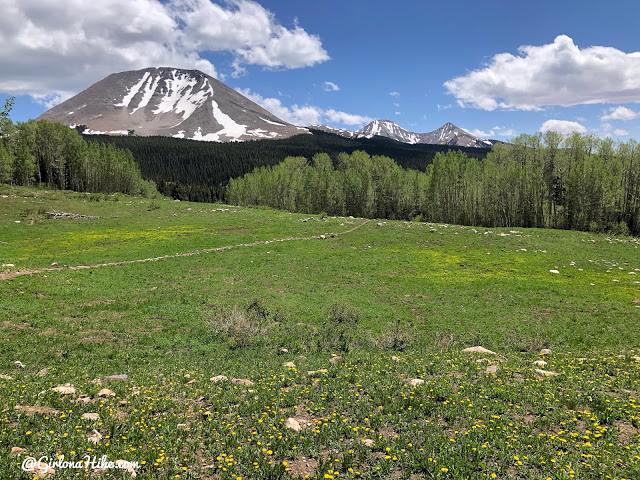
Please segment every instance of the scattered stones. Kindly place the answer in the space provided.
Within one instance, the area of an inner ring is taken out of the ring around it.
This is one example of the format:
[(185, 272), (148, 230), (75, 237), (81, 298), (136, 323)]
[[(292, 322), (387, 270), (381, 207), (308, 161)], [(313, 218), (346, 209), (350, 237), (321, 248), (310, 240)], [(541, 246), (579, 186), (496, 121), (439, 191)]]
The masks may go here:
[(190, 386), (197, 382), (197, 380), (195, 379), (193, 379), (187, 382), (186, 383), (187, 386)]
[(11, 454), (14, 455), (18, 455), (18, 456), (25, 452), (25, 451), (23, 448), (19, 447), (12, 447), (11, 450)]
[(53, 267), (57, 267), (58, 265), (58, 263), (56, 262), (52, 262), (50, 266)]
[(295, 418), (291, 417), (286, 419), (285, 424), (285, 428), (291, 429), (297, 432), (301, 431), (301, 425)]
[(47, 368), (43, 368), (36, 374), (41, 377), (44, 376), (45, 376), (49, 373), (49, 369)]
[(117, 403), (118, 408), (119, 407), (123, 407), (127, 405), (129, 403), (125, 400), (122, 400)]
[(93, 429), (87, 436), (87, 440), (92, 443), (97, 444), (98, 444), (103, 437), (100, 432), (96, 431), (98, 430)]
[(342, 362), (343, 360), (343, 358), (339, 356), (335, 355), (328, 361), (332, 364), (337, 364)]
[(401, 361), (400, 357), (396, 356), (393, 356), (392, 355), (391, 360), (395, 362), (399, 362)]
[(8, 375), (0, 374), (0, 379), (5, 380), (11, 380), (14, 378)]
[(552, 353), (550, 349), (545, 349), (547, 348), (543, 349), (542, 349), (539, 354), (542, 355), (548, 355)]
[(552, 269), (548, 271), (553, 274), (557, 274), (561, 273), (559, 271), (555, 269)]
[(253, 382), (247, 379), (240, 379), (232, 378), (231, 381), (232, 384), (237, 385), (249, 386), (253, 386), (254, 384)]
[(115, 393), (112, 390), (105, 388), (99, 391), (97, 395), (99, 397), (115, 397)]
[(475, 346), (473, 347), (469, 347), (462, 350), (462, 352), (481, 353), (491, 355), (497, 355), (496, 353), (481, 346)]
[(281, 365), (284, 367), (289, 368), (296, 368), (296, 366), (294, 362), (288, 361), (290, 362), (285, 362)]
[(284, 354), (289, 352), (290, 351), (286, 348), (280, 348), (280, 353)]
[(307, 358), (307, 357), (303, 355), (299, 355), (298, 358), (298, 359), (302, 360), (306, 360)]
[(476, 360), (476, 363), (480, 364), (481, 363), (487, 363), (490, 361), (486, 358), (483, 358)]
[(540, 369), (535, 369), (534, 372), (538, 375), (543, 377), (552, 376), (557, 376), (558, 374), (554, 372), (544, 370)]
[(15, 361), (14, 363), (16, 367), (21, 369), (24, 368), (24, 364), (20, 361)]
[(82, 403), (87, 404), (92, 402), (92, 400), (89, 396), (82, 394), (84, 395), (80, 395), (75, 401), (77, 403)]
[(378, 222), (377, 225), (378, 228), (382, 227), (385, 225), (381, 222)]
[(310, 376), (322, 373), (328, 373), (328, 370), (326, 369), (320, 369), (318, 370), (308, 371), (307, 374), (308, 375)]
[(96, 421), (100, 419), (100, 415), (97, 413), (85, 413), (80, 417), (84, 420)]
[(496, 374), (498, 370), (498, 366), (496, 365), (491, 365), (486, 368), (485, 372), (489, 374)]
[(73, 385), (66, 383), (68, 384), (60, 385), (58, 386), (53, 388), (52, 390), (57, 392), (61, 394), (62, 395), (72, 395), (76, 393), (76, 389)]
[(222, 381), (226, 381), (228, 378), (226, 376), (222, 375), (218, 375), (211, 378), (210, 381), (216, 383)]
[(116, 375), (110, 375), (102, 378), (103, 383), (104, 382), (117, 381), (122, 381), (127, 382), (131, 379), (125, 374), (120, 374)]
[(537, 360), (533, 363), (537, 366), (543, 367), (547, 365), (547, 362), (543, 360)]
[(2, 266), (3, 267), (9, 268), (14, 267), (15, 267), (15, 265), (11, 263), (3, 263)]
[(368, 447), (372, 447), (376, 445), (375, 444), (374, 440), (370, 439), (362, 439), (362, 443), (366, 446)]
[(418, 386), (424, 384), (424, 379), (414, 378), (413, 379), (409, 379), (407, 383), (412, 386)]

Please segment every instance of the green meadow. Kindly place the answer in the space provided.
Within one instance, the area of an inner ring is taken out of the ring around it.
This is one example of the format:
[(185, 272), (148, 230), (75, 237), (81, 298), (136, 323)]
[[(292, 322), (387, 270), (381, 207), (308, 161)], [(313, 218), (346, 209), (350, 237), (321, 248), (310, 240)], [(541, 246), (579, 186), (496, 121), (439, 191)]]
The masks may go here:
[[(493, 228), (296, 214), (259, 208), (0, 186), (0, 471), (2, 478), (130, 478), (233, 479), (343, 478), (460, 479), (640, 479), (640, 239), (563, 230)], [(55, 473), (24, 472), (20, 466), (28, 456), (79, 461), (86, 455), (140, 463), (136, 469), (57, 468)], [(490, 353), (462, 352), (473, 345), (485, 347)], [(127, 374), (127, 381), (108, 381), (105, 376)]]

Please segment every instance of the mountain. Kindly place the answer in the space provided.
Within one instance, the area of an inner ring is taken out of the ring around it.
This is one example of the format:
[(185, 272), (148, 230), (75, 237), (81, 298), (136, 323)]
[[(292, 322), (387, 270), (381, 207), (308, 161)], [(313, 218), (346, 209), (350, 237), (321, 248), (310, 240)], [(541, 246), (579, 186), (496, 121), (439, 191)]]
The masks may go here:
[(83, 133), (96, 134), (126, 135), (132, 131), (139, 136), (150, 136), (157, 135), (220, 142), (287, 138), (300, 133), (308, 133), (307, 129), (289, 124), (214, 78), (199, 71), (163, 67), (124, 72), (110, 75), (82, 92), (42, 114), (39, 118), (59, 122), (73, 127), (80, 125), (87, 126)]
[(494, 142), (478, 138), (450, 123), (447, 123), (438, 129), (434, 131), (426, 133), (416, 133), (406, 130), (389, 120), (375, 120), (355, 132), (324, 126), (313, 126), (308, 128), (310, 128), (336, 134), (348, 138), (372, 138), (376, 136), (383, 136), (403, 143), (414, 144), (447, 145), (460, 147), (483, 148), (491, 148)]

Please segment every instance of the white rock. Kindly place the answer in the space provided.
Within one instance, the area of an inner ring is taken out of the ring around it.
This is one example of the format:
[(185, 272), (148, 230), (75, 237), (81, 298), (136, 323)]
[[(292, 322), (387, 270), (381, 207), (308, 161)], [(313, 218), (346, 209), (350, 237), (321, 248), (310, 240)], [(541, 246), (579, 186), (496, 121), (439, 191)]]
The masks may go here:
[(559, 270), (553, 269), (549, 270), (549, 272), (553, 274), (558, 274), (560, 273)]
[(62, 395), (69, 395), (74, 394), (76, 393), (76, 389), (70, 384), (63, 384), (65, 385), (60, 385), (52, 389), (53, 390), (61, 394)]
[(80, 417), (84, 420), (96, 421), (100, 419), (100, 415), (97, 413), (85, 413)]
[(115, 395), (115, 393), (109, 389), (105, 389), (107, 388), (100, 390), (97, 395), (99, 397), (114, 397)]
[(414, 386), (414, 387), (417, 386), (424, 384), (424, 379), (414, 378), (408, 381), (409, 385)]
[(216, 383), (222, 381), (226, 381), (228, 378), (226, 376), (222, 375), (218, 375), (211, 378), (210, 381)]
[(558, 374), (554, 372), (544, 370), (540, 369), (535, 369), (534, 371), (537, 375), (542, 376), (557, 376)]
[(547, 362), (542, 360), (537, 360), (533, 363), (537, 366), (543, 367), (547, 365)]
[(95, 444), (99, 443), (100, 441), (103, 437), (98, 431), (94, 429), (87, 436), (87, 440)]
[(496, 353), (481, 346), (475, 346), (473, 347), (469, 347), (462, 350), (462, 352), (483, 353), (483, 354), (496, 355)]
[(289, 429), (291, 429), (297, 432), (298, 432), (302, 429), (301, 428), (300, 424), (295, 418), (291, 417), (286, 419), (285, 423), (285, 427)]
[(539, 354), (542, 355), (547, 355), (551, 354), (551, 350), (549, 349), (542, 349)]
[(288, 361), (290, 362), (285, 362), (281, 365), (288, 368), (296, 368), (296, 366), (294, 362)]

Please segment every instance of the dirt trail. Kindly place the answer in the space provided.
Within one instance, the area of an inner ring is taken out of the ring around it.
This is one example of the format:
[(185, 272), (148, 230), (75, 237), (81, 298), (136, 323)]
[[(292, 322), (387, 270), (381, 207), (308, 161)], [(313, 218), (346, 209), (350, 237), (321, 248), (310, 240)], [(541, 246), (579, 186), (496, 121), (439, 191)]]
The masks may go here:
[(348, 230), (337, 233), (329, 233), (305, 237), (289, 237), (278, 239), (266, 240), (249, 243), (239, 244), (199, 250), (188, 252), (149, 258), (132, 260), (128, 260), (87, 265), (46, 267), (37, 269), (19, 270), (0, 273), (0, 281), (11, 279), (20, 276), (65, 270), (70, 270), (91, 269), (112, 266), (122, 266), (132, 264), (158, 261), (168, 259), (193, 256), (198, 255), (215, 252), (220, 252), (233, 249), (263, 245), (280, 242), (301, 241), (336, 237), (348, 234), (358, 229), (371, 220), (364, 220), (363, 222)]

